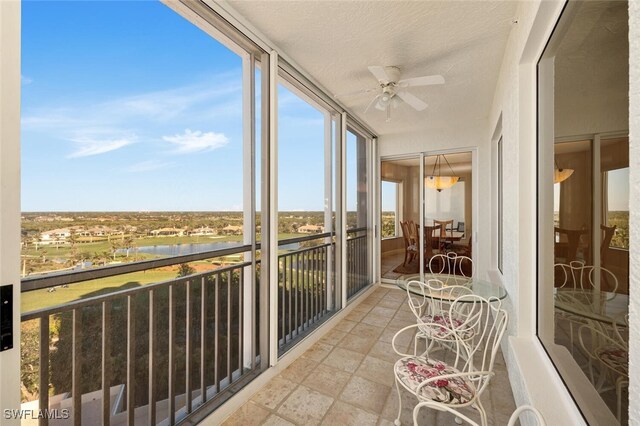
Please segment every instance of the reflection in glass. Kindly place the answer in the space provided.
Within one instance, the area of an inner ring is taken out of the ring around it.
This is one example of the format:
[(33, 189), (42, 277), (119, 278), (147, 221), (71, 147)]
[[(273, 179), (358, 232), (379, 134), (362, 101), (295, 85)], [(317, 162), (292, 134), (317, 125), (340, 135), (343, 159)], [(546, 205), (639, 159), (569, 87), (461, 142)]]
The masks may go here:
[[(627, 2), (595, 2), (569, 3), (539, 63), (541, 135), (554, 135), (550, 138), (541, 136), (539, 146), (542, 162), (539, 186), (541, 205), (539, 230), (540, 300), (539, 335), (559, 371), (581, 371), (583, 376), (563, 375), (566, 385), (580, 403), (587, 422), (600, 424), (627, 423), (628, 387), (629, 199), (628, 86), (628, 51)], [(553, 188), (553, 212), (546, 201)], [(552, 107), (554, 116), (551, 121), (545, 105)]]

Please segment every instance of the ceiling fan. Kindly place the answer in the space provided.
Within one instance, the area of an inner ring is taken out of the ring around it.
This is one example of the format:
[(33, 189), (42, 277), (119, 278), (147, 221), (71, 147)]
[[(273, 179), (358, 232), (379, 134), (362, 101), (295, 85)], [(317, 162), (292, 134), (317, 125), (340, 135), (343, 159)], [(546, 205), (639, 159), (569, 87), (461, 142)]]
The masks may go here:
[(369, 66), (368, 69), (378, 81), (378, 86), (373, 88), (361, 90), (336, 96), (336, 98), (340, 98), (368, 93), (377, 92), (376, 96), (369, 103), (364, 112), (367, 113), (372, 106), (381, 111), (386, 111), (387, 117), (386, 121), (390, 121), (391, 117), (391, 107), (396, 107), (400, 100), (405, 102), (417, 111), (422, 111), (428, 106), (425, 102), (409, 92), (406, 88), (413, 87), (444, 84), (445, 80), (441, 75), (435, 75), (418, 77), (400, 80), (400, 68), (393, 66)]

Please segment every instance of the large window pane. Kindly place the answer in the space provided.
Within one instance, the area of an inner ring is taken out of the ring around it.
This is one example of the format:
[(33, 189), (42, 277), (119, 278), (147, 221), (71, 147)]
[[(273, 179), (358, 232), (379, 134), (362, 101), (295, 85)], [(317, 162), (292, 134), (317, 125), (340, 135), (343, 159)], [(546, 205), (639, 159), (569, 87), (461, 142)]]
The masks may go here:
[(628, 298), (629, 290), (628, 243), (629, 200), (628, 85), (628, 31), (627, 2), (595, 1), (591, 2), (569, 2), (538, 65), (539, 87), (539, 154), (538, 316), (538, 334), (589, 424), (628, 424)]
[[(253, 167), (260, 162), (259, 138), (253, 139), (252, 125), (259, 126), (251, 104), (260, 100), (258, 83), (256, 98), (251, 95), (252, 54), (226, 38), (221, 43), (160, 2), (25, 2), (22, 7), (22, 272), (22, 314), (36, 319), (22, 322), (21, 353), (23, 410), (43, 404), (55, 409), (69, 407), (71, 398), (82, 401), (82, 422), (98, 422), (104, 393), (112, 397), (103, 404), (115, 408), (111, 423), (123, 420), (127, 414), (150, 413), (158, 423), (181, 422), (188, 412), (213, 399), (214, 388), (217, 397), (230, 390), (229, 386), (258, 370), (260, 328), (252, 316), (259, 318), (254, 250), (255, 230), (250, 226), (260, 206), (253, 187), (261, 182)], [(169, 396), (176, 390), (184, 396), (168, 404)]]
[(279, 279), (278, 292), (278, 338), (280, 353), (284, 353), (302, 336), (312, 330), (312, 326), (331, 313), (335, 305), (332, 226), (332, 204), (333, 158), (332, 117), (329, 111), (324, 110), (300, 88), (283, 78), (278, 86), (278, 266)]

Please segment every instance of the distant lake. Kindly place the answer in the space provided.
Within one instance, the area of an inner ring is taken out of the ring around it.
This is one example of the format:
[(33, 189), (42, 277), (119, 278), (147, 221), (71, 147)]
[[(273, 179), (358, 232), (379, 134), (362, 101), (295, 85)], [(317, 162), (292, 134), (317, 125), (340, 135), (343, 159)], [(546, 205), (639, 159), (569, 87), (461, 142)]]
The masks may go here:
[[(174, 256), (185, 255), (210, 251), (221, 250), (241, 246), (242, 244), (236, 241), (228, 241), (224, 242), (200, 243), (197, 244), (193, 243), (187, 244), (165, 245), (142, 246), (135, 249), (138, 253), (142, 253), (163, 256)], [(299, 243), (295, 243), (278, 247), (282, 250), (294, 250), (300, 247)], [(126, 253), (126, 249), (118, 249), (117, 253)], [(133, 249), (128, 252), (133, 254)]]

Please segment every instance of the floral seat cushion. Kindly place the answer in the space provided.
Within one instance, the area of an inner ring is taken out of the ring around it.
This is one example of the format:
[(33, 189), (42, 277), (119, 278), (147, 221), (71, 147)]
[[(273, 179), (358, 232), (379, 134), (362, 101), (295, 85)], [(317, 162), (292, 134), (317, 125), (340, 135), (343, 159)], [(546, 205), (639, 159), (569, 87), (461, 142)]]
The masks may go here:
[(628, 351), (612, 345), (608, 345), (596, 349), (595, 354), (597, 358), (610, 368), (623, 375), (628, 375)]
[[(418, 387), (424, 380), (439, 376), (450, 374), (459, 373), (459, 370), (442, 362), (419, 357), (406, 357), (397, 361), (394, 367), (396, 376), (405, 387), (415, 393)], [(420, 398), (453, 405), (465, 404), (472, 400), (475, 394), (475, 388), (471, 382), (465, 377), (455, 377), (457, 378), (438, 379), (422, 387), (419, 394)]]
[(470, 340), (475, 334), (474, 328), (468, 327), (462, 327), (463, 321), (456, 318), (450, 319), (449, 315), (442, 314), (440, 315), (426, 315), (420, 318), (422, 323), (419, 327), (420, 331), (427, 337), (443, 340), (455, 340), (455, 336), (452, 331), (452, 328), (461, 340)]

